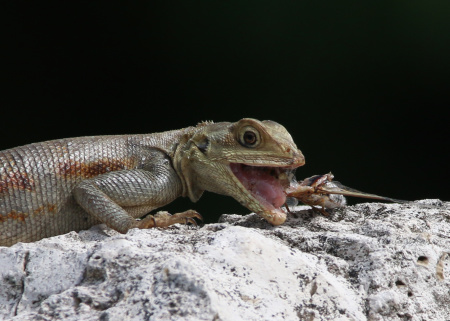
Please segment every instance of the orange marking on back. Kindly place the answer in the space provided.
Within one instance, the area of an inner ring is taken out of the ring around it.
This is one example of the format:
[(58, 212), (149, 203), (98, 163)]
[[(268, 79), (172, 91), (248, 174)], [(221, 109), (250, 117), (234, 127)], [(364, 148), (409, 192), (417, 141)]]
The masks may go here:
[(6, 219), (9, 219), (16, 220), (24, 222), (28, 215), (27, 213), (19, 212), (15, 210), (13, 210), (6, 215)]
[(124, 169), (129, 168), (132, 163), (130, 159), (124, 161), (116, 159), (102, 159), (97, 161), (86, 163), (68, 160), (63, 163), (59, 165), (58, 174), (61, 176), (69, 176), (87, 178), (91, 178), (108, 172), (120, 170)]
[(0, 193), (7, 192), (10, 188), (15, 189), (32, 191), (34, 189), (35, 185), (34, 179), (28, 176), (27, 172), (9, 172), (7, 173), (2, 173), (0, 180)]
[[(0, 215), (0, 223), (4, 223), (8, 220), (14, 220), (18, 221), (25, 222), (29, 215), (30, 214), (22, 212), (15, 210), (11, 210), (10, 212), (5, 215)], [(41, 206), (34, 210), (33, 211), (33, 216), (42, 215), (44, 215), (48, 213), (55, 213), (57, 210), (57, 206), (54, 204), (48, 204)]]
[(55, 213), (57, 210), (57, 206), (54, 204), (45, 204), (47, 205), (43, 205), (33, 210), (33, 212), (34, 216), (38, 215), (42, 215), (48, 213)]
[(50, 212), (56, 212), (57, 208), (58, 207), (54, 204), (48, 204), (47, 206), (47, 210)]

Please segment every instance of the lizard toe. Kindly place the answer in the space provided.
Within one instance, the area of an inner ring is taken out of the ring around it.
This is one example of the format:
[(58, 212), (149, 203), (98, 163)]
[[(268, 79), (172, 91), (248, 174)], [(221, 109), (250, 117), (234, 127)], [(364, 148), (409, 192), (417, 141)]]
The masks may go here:
[(138, 221), (136, 227), (144, 229), (148, 228), (159, 227), (167, 227), (177, 223), (186, 224), (191, 224), (197, 226), (199, 226), (194, 218), (199, 219), (197, 220), (203, 221), (203, 217), (197, 212), (193, 210), (188, 210), (183, 212), (174, 214), (172, 215), (165, 211), (161, 211), (153, 215), (149, 215), (140, 221)]

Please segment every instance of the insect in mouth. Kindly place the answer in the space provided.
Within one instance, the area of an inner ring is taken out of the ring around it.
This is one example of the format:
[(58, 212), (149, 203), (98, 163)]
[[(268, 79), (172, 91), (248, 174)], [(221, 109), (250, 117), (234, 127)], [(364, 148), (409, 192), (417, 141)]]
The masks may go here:
[[(400, 200), (368, 193), (362, 192), (344, 185), (337, 181), (333, 181), (334, 177), (333, 173), (329, 173), (324, 175), (315, 175), (298, 182), (294, 179), (291, 179), (291, 184), (285, 191), (288, 198), (293, 198), (320, 211), (322, 214), (326, 215), (330, 214), (325, 210), (346, 206), (346, 201), (345, 196), (364, 198), (386, 201), (397, 203), (411, 203), (408, 201)], [(287, 204), (286, 206), (287, 210), (289, 211)]]

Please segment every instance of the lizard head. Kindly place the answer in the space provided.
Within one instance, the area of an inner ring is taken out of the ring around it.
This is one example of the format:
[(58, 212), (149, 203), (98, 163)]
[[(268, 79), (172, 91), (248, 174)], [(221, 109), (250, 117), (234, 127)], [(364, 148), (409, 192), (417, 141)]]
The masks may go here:
[(255, 212), (274, 225), (282, 224), (286, 218), (286, 213), (279, 208), (285, 203), (286, 197), (285, 190), (289, 185), (289, 175), (292, 169), (304, 165), (304, 157), (293, 141), (291, 136), (283, 126), (273, 121), (260, 121), (253, 119), (246, 118), (234, 123), (202, 123), (197, 126), (182, 150), (175, 159), (177, 170), (182, 178), (184, 187), (184, 194), (189, 196), (193, 202), (197, 201), (205, 190), (230, 196), (234, 198), (250, 210)]

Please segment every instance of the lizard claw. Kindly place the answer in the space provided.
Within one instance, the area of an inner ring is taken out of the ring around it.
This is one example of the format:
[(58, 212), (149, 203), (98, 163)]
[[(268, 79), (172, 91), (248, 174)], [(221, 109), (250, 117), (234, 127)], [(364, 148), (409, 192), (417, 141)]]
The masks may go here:
[(192, 218), (185, 218), (185, 223), (186, 225), (190, 223), (191, 224), (195, 226), (196, 227), (198, 226), (197, 222)]
[(197, 222), (193, 219), (195, 218), (200, 219), (198, 220), (203, 221), (203, 217), (197, 212), (193, 210), (187, 210), (186, 212), (177, 213), (172, 215), (165, 211), (161, 211), (153, 215), (149, 215), (140, 221), (138, 221), (136, 227), (144, 229), (148, 228), (159, 227), (167, 227), (171, 225), (179, 223), (183, 224), (187, 224), (189, 223), (198, 226)]

